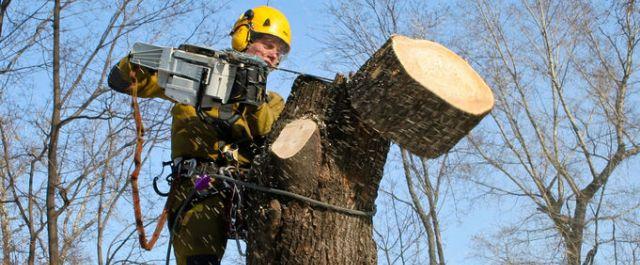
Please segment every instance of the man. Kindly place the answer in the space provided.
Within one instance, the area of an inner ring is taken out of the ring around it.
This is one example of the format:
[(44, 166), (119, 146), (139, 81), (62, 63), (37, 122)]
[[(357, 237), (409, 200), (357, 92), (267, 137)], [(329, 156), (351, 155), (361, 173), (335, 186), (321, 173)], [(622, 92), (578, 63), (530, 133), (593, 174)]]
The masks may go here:
[[(230, 142), (240, 142), (238, 162), (242, 165), (247, 165), (252, 157), (248, 144), (257, 141), (269, 133), (273, 124), (284, 108), (283, 98), (275, 93), (269, 91), (266, 102), (258, 105), (229, 104), (226, 111), (230, 111), (238, 118), (214, 130), (198, 116), (193, 106), (176, 103), (171, 111), (173, 117), (171, 135), (172, 158), (176, 161), (193, 158), (199, 161), (219, 161), (220, 149)], [(175, 180), (169, 194), (170, 205), (169, 224), (173, 238), (174, 251), (178, 264), (219, 264), (224, 252), (227, 240), (226, 233), (224, 197), (219, 194), (201, 198), (196, 202), (187, 203), (182, 211), (179, 210), (193, 188), (193, 180), (186, 176), (174, 176)], [(263, 59), (269, 66), (276, 67), (290, 50), (290, 27), (286, 18), (279, 10), (265, 6), (260, 6), (245, 12), (235, 23), (231, 32), (233, 49)], [(109, 86), (119, 92), (129, 94), (135, 91), (138, 97), (156, 97), (168, 99), (157, 83), (157, 74), (152, 73), (130, 63), (128, 58), (123, 58), (112, 70), (109, 77)], [(205, 110), (206, 115), (214, 119), (221, 119), (222, 107)], [(132, 82), (131, 75), (135, 75), (135, 82)]]

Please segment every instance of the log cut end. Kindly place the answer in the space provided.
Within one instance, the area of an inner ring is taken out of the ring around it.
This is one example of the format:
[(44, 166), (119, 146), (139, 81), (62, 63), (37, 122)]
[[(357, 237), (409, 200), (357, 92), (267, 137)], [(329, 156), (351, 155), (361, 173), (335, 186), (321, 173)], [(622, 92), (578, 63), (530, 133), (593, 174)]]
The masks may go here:
[(317, 125), (314, 121), (307, 119), (300, 119), (293, 121), (285, 126), (277, 138), (273, 143), (270, 150), (280, 159), (287, 159), (297, 154), (307, 143), (317, 129)]
[(493, 93), (483, 80), (466, 61), (440, 44), (424, 40), (417, 40), (395, 34), (359, 70), (350, 82), (348, 88), (352, 105), (364, 122), (398, 144), (418, 155), (433, 158), (447, 152), (461, 139), (471, 131), (492, 108), (494, 104)]
[(417, 40), (395, 34), (392, 38), (393, 48), (399, 60), (407, 74), (423, 87), (458, 109), (473, 115), (483, 114), (491, 110), (494, 104), (494, 98), (491, 90), (483, 80), (464, 59), (445, 47), (437, 43), (425, 40)]

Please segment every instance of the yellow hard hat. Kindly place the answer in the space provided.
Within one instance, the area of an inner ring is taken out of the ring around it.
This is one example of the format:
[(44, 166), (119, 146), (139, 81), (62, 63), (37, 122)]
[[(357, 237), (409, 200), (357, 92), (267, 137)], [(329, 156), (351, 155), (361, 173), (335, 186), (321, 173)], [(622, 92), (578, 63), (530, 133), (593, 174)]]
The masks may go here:
[(291, 45), (291, 36), (289, 23), (285, 15), (278, 10), (268, 6), (260, 6), (249, 10), (248, 10), (236, 21), (230, 34), (232, 37), (232, 49), (239, 51), (244, 51), (247, 47), (252, 38), (251, 34), (253, 33), (268, 34), (276, 37), (283, 41), (286, 45), (285, 50), (288, 52)]

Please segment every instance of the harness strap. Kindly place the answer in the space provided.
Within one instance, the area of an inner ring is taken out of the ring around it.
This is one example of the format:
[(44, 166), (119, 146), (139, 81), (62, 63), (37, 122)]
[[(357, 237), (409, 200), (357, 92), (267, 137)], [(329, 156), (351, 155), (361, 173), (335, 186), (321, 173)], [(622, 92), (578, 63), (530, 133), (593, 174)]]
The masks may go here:
[[(222, 104), (218, 109), (219, 115), (217, 119), (208, 115), (201, 109), (197, 111), (198, 116), (204, 123), (209, 125), (214, 128), (216, 132), (220, 137), (226, 141), (231, 138), (231, 129), (234, 123), (242, 117), (238, 112), (241, 112), (241, 109), (238, 111), (233, 111), (233, 104)], [(244, 108), (241, 104), (240, 108)]]

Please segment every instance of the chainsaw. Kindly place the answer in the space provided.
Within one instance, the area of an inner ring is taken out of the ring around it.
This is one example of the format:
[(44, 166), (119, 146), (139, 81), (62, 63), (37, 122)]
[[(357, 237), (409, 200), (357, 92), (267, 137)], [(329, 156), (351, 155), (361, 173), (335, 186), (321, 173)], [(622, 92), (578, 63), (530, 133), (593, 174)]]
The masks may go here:
[(185, 44), (181, 45), (177, 48), (157, 46), (144, 43), (135, 43), (130, 53), (130, 62), (158, 72), (158, 85), (163, 88), (166, 96), (180, 103), (205, 108), (215, 107), (221, 104), (241, 103), (253, 105), (258, 105), (266, 100), (266, 77), (270, 68), (261, 58), (243, 53), (228, 50), (222, 51), (217, 51), (210, 48), (195, 45)]

